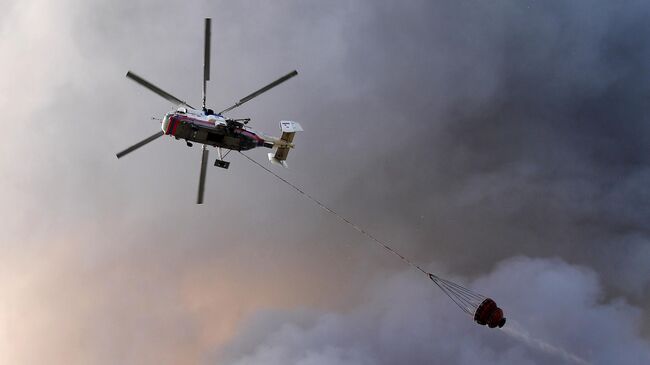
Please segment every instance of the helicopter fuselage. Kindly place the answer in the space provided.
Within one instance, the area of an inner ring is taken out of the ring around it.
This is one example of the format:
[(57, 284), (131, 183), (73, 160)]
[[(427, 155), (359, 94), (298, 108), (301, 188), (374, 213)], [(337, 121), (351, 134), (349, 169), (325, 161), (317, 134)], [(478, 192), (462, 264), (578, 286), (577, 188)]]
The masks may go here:
[(227, 120), (219, 115), (205, 115), (203, 112), (184, 109), (168, 113), (164, 116), (161, 127), (165, 134), (176, 138), (207, 145), (238, 151), (244, 151), (252, 149), (256, 147), (265, 147), (272, 148), (274, 145), (274, 141), (263, 137), (255, 131), (247, 127), (242, 123), (235, 121)]

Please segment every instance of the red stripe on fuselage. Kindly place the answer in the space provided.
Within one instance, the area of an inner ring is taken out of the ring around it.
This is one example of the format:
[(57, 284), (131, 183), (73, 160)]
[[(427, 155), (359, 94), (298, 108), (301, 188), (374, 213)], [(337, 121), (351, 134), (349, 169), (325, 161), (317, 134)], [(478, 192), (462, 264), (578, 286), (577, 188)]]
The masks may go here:
[(173, 117), (170, 117), (168, 127), (167, 125), (167, 130), (164, 132), (168, 135), (173, 135), (174, 126), (175, 126), (177, 122), (175, 117), (171, 116)]
[(171, 120), (173, 121), (174, 125), (170, 128), (172, 129), (171, 135), (175, 135), (176, 130), (179, 123), (179, 121), (175, 118)]
[(252, 132), (242, 129), (240, 133), (243, 135), (255, 140), (256, 141), (258, 145), (262, 145), (264, 143), (264, 139)]

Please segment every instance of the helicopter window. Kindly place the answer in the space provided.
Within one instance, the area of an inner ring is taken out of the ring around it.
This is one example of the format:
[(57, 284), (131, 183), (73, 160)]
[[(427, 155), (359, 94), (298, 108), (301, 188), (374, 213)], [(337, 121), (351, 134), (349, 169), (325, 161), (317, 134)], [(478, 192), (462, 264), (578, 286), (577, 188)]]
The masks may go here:
[(215, 142), (219, 142), (223, 140), (224, 136), (225, 135), (214, 133), (208, 133), (207, 138), (208, 141)]

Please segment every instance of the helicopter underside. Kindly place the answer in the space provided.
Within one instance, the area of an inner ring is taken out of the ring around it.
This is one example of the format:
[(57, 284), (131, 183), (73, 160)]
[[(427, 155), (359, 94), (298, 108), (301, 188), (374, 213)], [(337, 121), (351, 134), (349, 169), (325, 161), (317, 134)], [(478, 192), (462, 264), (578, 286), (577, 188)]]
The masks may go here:
[(173, 136), (177, 139), (181, 139), (192, 142), (238, 151), (246, 151), (260, 146), (273, 147), (272, 143), (268, 143), (262, 138), (251, 132), (238, 127), (233, 127), (222, 125), (211, 127), (195, 124), (188, 120), (184, 120), (179, 118), (172, 118), (167, 129), (163, 132), (168, 135)]

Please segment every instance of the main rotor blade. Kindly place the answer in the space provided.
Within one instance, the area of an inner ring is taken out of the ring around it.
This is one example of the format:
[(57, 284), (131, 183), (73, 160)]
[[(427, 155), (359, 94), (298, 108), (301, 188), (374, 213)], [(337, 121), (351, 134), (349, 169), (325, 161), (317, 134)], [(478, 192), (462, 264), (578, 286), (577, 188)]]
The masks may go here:
[(149, 137), (120, 152), (116, 154), (116, 155), (118, 159), (139, 148), (147, 144), (164, 135), (164, 131), (160, 131), (155, 134)]
[(248, 95), (240, 100), (232, 106), (223, 110), (218, 114), (222, 114), (242, 105), (248, 101), (273, 88), (295, 76), (299, 73), (295, 70), (278, 79), (258, 90)]
[(205, 185), (206, 171), (207, 163), (208, 161), (209, 151), (204, 144), (202, 150), (202, 157), (200, 175), (198, 191), (197, 200), (197, 204), (202, 204), (203, 202), (204, 189)]
[(204, 68), (203, 87), (202, 106), (204, 110), (206, 107), (206, 95), (207, 83), (210, 79), (210, 58), (211, 36), (211, 21), (210, 17), (205, 19), (204, 56)]
[(184, 101), (179, 99), (158, 87), (146, 80), (132, 72), (128, 70), (126, 76), (136, 82), (152, 91), (177, 106), (184, 105), (190, 108), (195, 109)]

